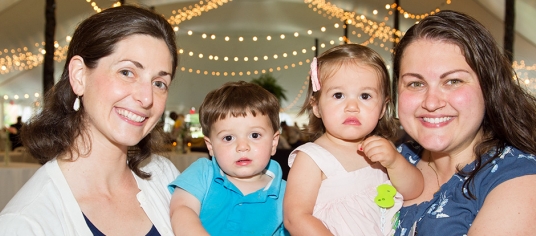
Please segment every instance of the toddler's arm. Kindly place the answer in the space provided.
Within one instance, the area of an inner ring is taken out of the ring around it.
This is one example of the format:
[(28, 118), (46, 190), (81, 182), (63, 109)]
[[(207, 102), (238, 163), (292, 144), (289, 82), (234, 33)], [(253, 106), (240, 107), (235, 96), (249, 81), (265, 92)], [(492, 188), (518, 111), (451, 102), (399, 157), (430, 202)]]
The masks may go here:
[(397, 190), (404, 198), (404, 200), (409, 200), (418, 197), (422, 193), (424, 186), (424, 179), (421, 172), (414, 166), (407, 161), (396, 149), (392, 142), (384, 138), (377, 136), (372, 136), (363, 141), (361, 148), (363, 153), (373, 162), (380, 162), (380, 164), (386, 168), (391, 182)]
[(324, 225), (321, 221), (312, 215), (315, 204), (322, 179), (322, 172), (313, 160), (306, 154), (302, 152), (298, 153), (288, 175), (284, 201), (284, 226), (293, 236), (300, 235), (333, 235)]
[(172, 196), (170, 206), (170, 214), (172, 227), (175, 235), (196, 235), (194, 236), (203, 235), (209, 235), (202, 225), (199, 218), (200, 210), (201, 205), (199, 200), (191, 194), (184, 190), (179, 188), (176, 188)]

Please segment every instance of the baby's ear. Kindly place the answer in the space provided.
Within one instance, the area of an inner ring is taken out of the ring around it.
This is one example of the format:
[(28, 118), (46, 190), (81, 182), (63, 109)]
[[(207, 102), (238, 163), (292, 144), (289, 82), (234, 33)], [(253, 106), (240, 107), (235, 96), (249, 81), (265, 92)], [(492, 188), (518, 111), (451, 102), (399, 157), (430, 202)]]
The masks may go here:
[(206, 136), (204, 136), (204, 140), (206, 145), (209, 152), (209, 154), (212, 158), (214, 155), (213, 148), (211, 143), (210, 138), (209, 138)]
[(312, 107), (313, 114), (318, 118), (322, 118), (319, 110), (318, 103), (314, 98), (311, 98), (310, 102), (310, 106)]
[(312, 110), (314, 115), (318, 118), (322, 118), (320, 114), (320, 112), (318, 108), (318, 101), (316, 101), (315, 97), (311, 96), (309, 99), (309, 106), (311, 106), (311, 110)]
[(279, 142), (280, 134), (279, 130), (277, 131), (276, 131), (273, 137), (272, 145), (271, 156), (275, 155), (275, 154), (277, 150), (278, 142)]
[[(382, 119), (386, 112), (390, 112), (390, 107), (389, 109), (388, 105), (390, 101), (389, 97), (388, 99), (387, 97), (383, 105), (382, 111), (378, 119), (379, 120), (381, 120)], [(389, 119), (389, 116), (388, 117)]]

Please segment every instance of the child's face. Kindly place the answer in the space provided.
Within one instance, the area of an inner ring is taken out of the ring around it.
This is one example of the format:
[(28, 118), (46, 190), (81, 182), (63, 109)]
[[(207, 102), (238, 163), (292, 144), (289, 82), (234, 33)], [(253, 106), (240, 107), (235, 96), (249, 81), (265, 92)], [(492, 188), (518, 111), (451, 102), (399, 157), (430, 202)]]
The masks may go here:
[(212, 125), (209, 137), (205, 137), (206, 144), (211, 155), (215, 157), (220, 167), (228, 176), (243, 179), (251, 179), (259, 177), (263, 175), (263, 171), (266, 167), (272, 155), (275, 154), (279, 138), (279, 131), (274, 132), (270, 120), (268, 116), (259, 114), (255, 117), (250, 113), (245, 117), (235, 117), (228, 115), (225, 119), (219, 120)]
[(316, 117), (321, 118), (326, 129), (326, 134), (336, 138), (351, 141), (359, 141), (374, 130), (379, 120), (384, 114), (386, 101), (383, 97), (380, 86), (380, 79), (375, 70), (371, 67), (352, 64), (344, 64), (333, 76), (322, 81), (321, 94), (318, 102), (313, 104), (313, 111)]

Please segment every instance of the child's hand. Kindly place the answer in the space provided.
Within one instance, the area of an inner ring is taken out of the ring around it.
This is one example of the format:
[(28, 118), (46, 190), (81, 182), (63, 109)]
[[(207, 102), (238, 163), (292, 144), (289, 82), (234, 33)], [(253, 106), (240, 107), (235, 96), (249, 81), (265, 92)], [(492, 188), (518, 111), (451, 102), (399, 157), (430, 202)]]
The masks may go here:
[(358, 147), (358, 152), (363, 152), (365, 156), (369, 158), (370, 161), (375, 162), (379, 162), (383, 166), (388, 169), (393, 168), (396, 161), (399, 157), (403, 159), (403, 157), (399, 154), (394, 145), (388, 140), (384, 138), (377, 136), (371, 136), (362, 142)]

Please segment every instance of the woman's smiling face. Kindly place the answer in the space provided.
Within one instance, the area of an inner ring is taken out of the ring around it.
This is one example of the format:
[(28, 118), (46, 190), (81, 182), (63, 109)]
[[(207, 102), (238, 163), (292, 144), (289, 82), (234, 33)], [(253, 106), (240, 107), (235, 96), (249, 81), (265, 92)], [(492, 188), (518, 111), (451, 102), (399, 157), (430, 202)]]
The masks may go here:
[(94, 140), (109, 140), (113, 145), (124, 146), (134, 146), (154, 128), (164, 111), (169, 87), (171, 82), (172, 58), (164, 41), (147, 35), (132, 35), (118, 42), (115, 46), (112, 54), (100, 59), (96, 68), (92, 69), (86, 68), (82, 74), (83, 82), (83, 93), (76, 93), (81, 96), (88, 124), (89, 131)]
[(454, 153), (465, 151), (471, 152), (476, 138), (478, 139), (485, 111), (483, 95), (477, 75), (467, 63), (463, 54), (457, 45), (443, 41), (424, 39), (420, 39), (408, 45), (402, 55), (400, 67), (400, 75), (398, 85), (398, 109), (400, 121), (407, 133), (426, 149), (433, 152)]

